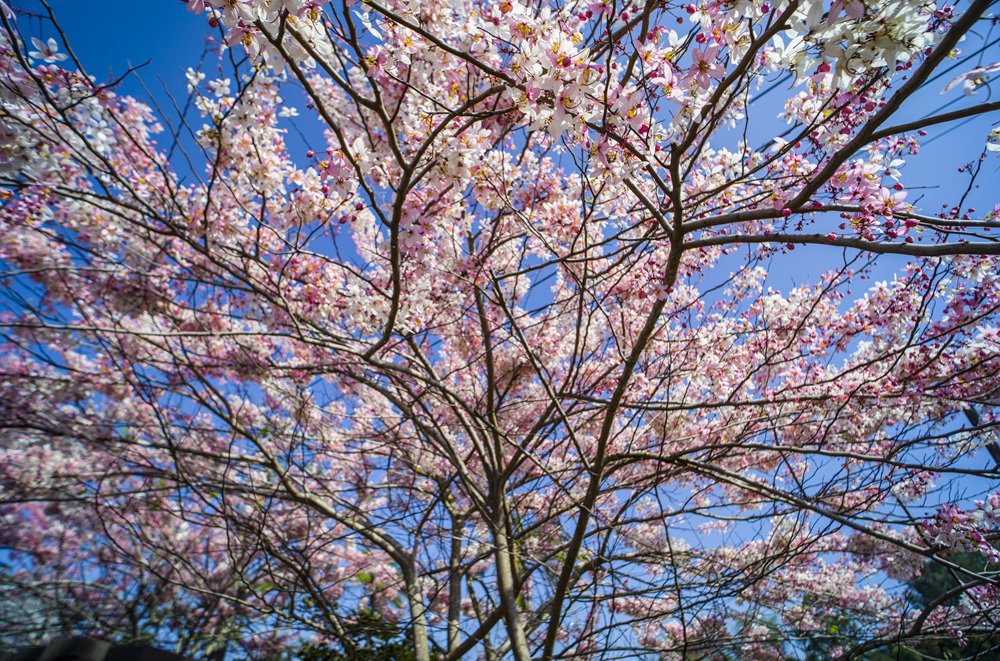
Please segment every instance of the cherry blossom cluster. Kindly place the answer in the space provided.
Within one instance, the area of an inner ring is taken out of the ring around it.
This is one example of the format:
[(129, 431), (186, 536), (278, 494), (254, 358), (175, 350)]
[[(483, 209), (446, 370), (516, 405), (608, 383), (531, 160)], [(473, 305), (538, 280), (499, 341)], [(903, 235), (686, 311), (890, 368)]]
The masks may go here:
[[(913, 121), (913, 91), (944, 70), (987, 9), (929, 2), (710, 0), (652, 3), (401, 0), (331, 3), (300, 0), (191, 0), (186, 4), (226, 37), (184, 76), (189, 111), (172, 127), (146, 104), (87, 74), (49, 26), (33, 37), (19, 14), (0, 10), (0, 551), (12, 560), (0, 590), (57, 615), (84, 603), (77, 631), (121, 638), (128, 631), (208, 656), (239, 640), (244, 653), (259, 658), (304, 643), (350, 653), (345, 632), (373, 617), (396, 628), (420, 661), (478, 655), (517, 658), (628, 656), (778, 658), (803, 638), (830, 640), (830, 656), (928, 631), (972, 637), (997, 606), (995, 574), (974, 569), (957, 600), (915, 613), (905, 587), (932, 561), (951, 566), (960, 551), (995, 559), (998, 495), (959, 498), (957, 485), (996, 479), (989, 460), (1000, 438), (995, 376), (1000, 368), (997, 208), (979, 178), (989, 162), (973, 144), (967, 192), (912, 189), (925, 131), (991, 111), (983, 93), (996, 67), (969, 64), (946, 91), (965, 105)], [(851, 632), (829, 632), (838, 617), (852, 621)]]

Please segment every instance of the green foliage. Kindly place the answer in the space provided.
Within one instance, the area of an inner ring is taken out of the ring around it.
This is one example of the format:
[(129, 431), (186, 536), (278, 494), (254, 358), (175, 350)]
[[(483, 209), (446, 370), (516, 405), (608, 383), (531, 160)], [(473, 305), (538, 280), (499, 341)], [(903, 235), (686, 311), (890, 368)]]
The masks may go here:
[[(927, 561), (919, 574), (910, 584), (914, 591), (910, 601), (922, 608), (932, 603), (948, 591), (953, 589), (959, 585), (958, 579), (950, 569), (936, 562)], [(989, 569), (990, 565), (984, 556), (977, 552), (963, 552), (950, 555), (948, 560), (964, 568), (974, 571), (979, 572)], [(956, 596), (946, 601), (941, 605), (948, 606), (956, 604), (960, 596)]]
[[(889, 646), (863, 656), (864, 661), (908, 661), (976, 659), (980, 661), (1000, 661), (1000, 634), (974, 634), (968, 636), (964, 646), (954, 637), (942, 635), (928, 636), (918, 641)], [(937, 562), (927, 561), (918, 575), (908, 584), (912, 589), (909, 599), (916, 608), (923, 609), (959, 585), (959, 580), (954, 571)], [(997, 565), (991, 565), (980, 552), (963, 552), (950, 555), (947, 560), (972, 571), (997, 570)], [(941, 603), (938, 607), (954, 606), (962, 596), (956, 595)]]
[[(961, 645), (953, 636), (930, 636), (915, 643), (891, 646), (866, 656), (864, 661), (886, 661), (898, 659), (902, 661), (922, 661), (926, 659), (976, 659), (980, 661), (1000, 661), (1000, 634), (969, 635), (965, 644)], [(913, 591), (909, 599), (916, 607), (923, 609), (959, 585), (959, 580), (954, 571), (937, 562), (927, 560), (918, 576), (909, 583)], [(980, 552), (964, 552), (951, 554), (947, 559), (964, 568), (978, 572), (997, 569), (996, 565), (991, 565)], [(956, 595), (941, 603), (939, 607), (954, 606), (962, 596)]]
[[(862, 634), (861, 628), (855, 620), (854, 616), (850, 612), (840, 608), (826, 606), (823, 610), (822, 620), (824, 624), (822, 633), (810, 631), (800, 633), (802, 640), (801, 646), (802, 656), (796, 656), (806, 661), (821, 661), (830, 658), (830, 650), (835, 647), (843, 645), (845, 641), (855, 641), (860, 639)], [(808, 607), (820, 606), (815, 596), (806, 595), (804, 605)]]
[(344, 622), (345, 635), (339, 639), (334, 646), (326, 647), (303, 643), (290, 657), (299, 661), (413, 661), (415, 657), (410, 635), (410, 628), (386, 620), (376, 612), (368, 610), (361, 610), (348, 622)]
[[(976, 659), (980, 661), (1000, 661), (1000, 633), (969, 634), (963, 644), (954, 636), (939, 634), (926, 636), (916, 641), (889, 645), (863, 654), (858, 658), (862, 661), (918, 661)], [(839, 647), (847, 649), (865, 640), (864, 628), (849, 610), (821, 605), (811, 596), (803, 605), (819, 610), (824, 624), (823, 632), (807, 631), (799, 632), (799, 643), (790, 658), (799, 661), (822, 661), (833, 658), (832, 651)], [(915, 609), (922, 610), (959, 585), (959, 579), (951, 569), (937, 562), (927, 561), (917, 576), (908, 584), (911, 590), (908, 598)], [(1000, 567), (990, 564), (983, 554), (976, 552), (964, 552), (951, 554), (947, 559), (961, 567), (975, 572), (996, 571)], [(957, 594), (936, 605), (937, 608), (953, 606), (962, 598)]]

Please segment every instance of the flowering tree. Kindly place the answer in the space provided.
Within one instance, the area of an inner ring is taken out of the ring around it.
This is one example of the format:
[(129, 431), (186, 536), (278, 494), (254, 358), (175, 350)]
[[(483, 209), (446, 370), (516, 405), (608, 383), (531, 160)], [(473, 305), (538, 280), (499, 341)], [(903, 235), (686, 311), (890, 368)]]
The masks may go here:
[[(849, 658), (938, 636), (974, 636), (1000, 627), (996, 540), (1000, 501), (986, 447), (997, 439), (1000, 354), (997, 213), (977, 214), (965, 204), (980, 171), (996, 171), (997, 132), (970, 148), (969, 190), (953, 190), (943, 213), (921, 209), (899, 170), (920, 151), (923, 129), (1000, 110), (981, 93), (1000, 66), (973, 62), (951, 76), (970, 95), (960, 108), (904, 121), (915, 96), (990, 25), (989, 0), (702, 0), (698, 2), (517, 0), (187, 0), (220, 37), (222, 75), (188, 71), (190, 101), (201, 118), (168, 126), (146, 105), (89, 76), (52, 19), (53, 37), (22, 35), (16, 13), (0, 4), (2, 351), (0, 358), (0, 539), (4, 596), (23, 608), (0, 613), (7, 635), (27, 638), (55, 628), (171, 643), (183, 652), (222, 655), (237, 644), (258, 658), (301, 643), (350, 655), (360, 621), (396, 622), (415, 658), (708, 658), (716, 654), (772, 660), (822, 638), (830, 655)], [(790, 250), (809, 245), (829, 266), (817, 280), (782, 291), (768, 285), (769, 271), (794, 268)], [(905, 586), (929, 559), (948, 570), (957, 585), (938, 600), (914, 607)], [(290, 154), (288, 128), (309, 124), (307, 154)], [(906, 256), (885, 281), (869, 282), (886, 253)]]

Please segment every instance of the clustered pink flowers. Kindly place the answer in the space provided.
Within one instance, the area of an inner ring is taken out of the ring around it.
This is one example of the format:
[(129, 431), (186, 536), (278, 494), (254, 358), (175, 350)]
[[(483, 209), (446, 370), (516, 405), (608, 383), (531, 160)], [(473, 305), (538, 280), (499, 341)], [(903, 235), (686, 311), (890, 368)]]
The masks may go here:
[[(972, 641), (997, 608), (997, 475), (984, 449), (997, 441), (1000, 356), (997, 208), (978, 178), (995, 166), (996, 130), (972, 144), (961, 190), (917, 191), (911, 185), (929, 131), (996, 110), (982, 95), (998, 65), (972, 62), (944, 89), (964, 105), (926, 115), (914, 96), (962, 53), (990, 4), (892, 0), (724, 0), (578, 3), (469, 0), (188, 0), (218, 37), (206, 60), (185, 72), (191, 110), (173, 127), (167, 115), (78, 70), (48, 22), (30, 22), (0, 3), (0, 554), (0, 593), (38, 618), (0, 613), (0, 635), (65, 626), (81, 633), (163, 641), (186, 653), (275, 655), (304, 643), (353, 653), (351, 633), (373, 619), (393, 629), (418, 659), (691, 656), (775, 659), (815, 640), (831, 656), (945, 636)], [(908, 586), (931, 562), (970, 574), (949, 603), (915, 609)], [(978, 572), (954, 564), (963, 552), (984, 558)], [(850, 619), (850, 631), (830, 632), (833, 617)]]

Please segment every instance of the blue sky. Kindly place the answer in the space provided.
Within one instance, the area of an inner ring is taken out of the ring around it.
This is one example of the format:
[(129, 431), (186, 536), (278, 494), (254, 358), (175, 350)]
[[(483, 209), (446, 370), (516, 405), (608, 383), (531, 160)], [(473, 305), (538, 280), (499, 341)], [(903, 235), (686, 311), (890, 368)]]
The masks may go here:
[[(100, 80), (119, 75), (132, 65), (150, 62), (141, 72), (148, 84), (157, 82), (155, 77), (161, 77), (174, 90), (184, 90), (184, 69), (196, 65), (206, 38), (210, 33), (205, 16), (195, 16), (178, 0), (51, 0), (50, 4), (59, 22), (65, 31), (73, 48), (90, 72)], [(43, 37), (56, 36), (48, 24), (22, 15), (17, 19), (21, 30), (36, 36), (41, 28)], [(44, 13), (44, 8), (35, 0), (9, 0), (11, 8)], [(142, 95), (141, 87), (134, 79), (125, 82), (123, 91)]]

